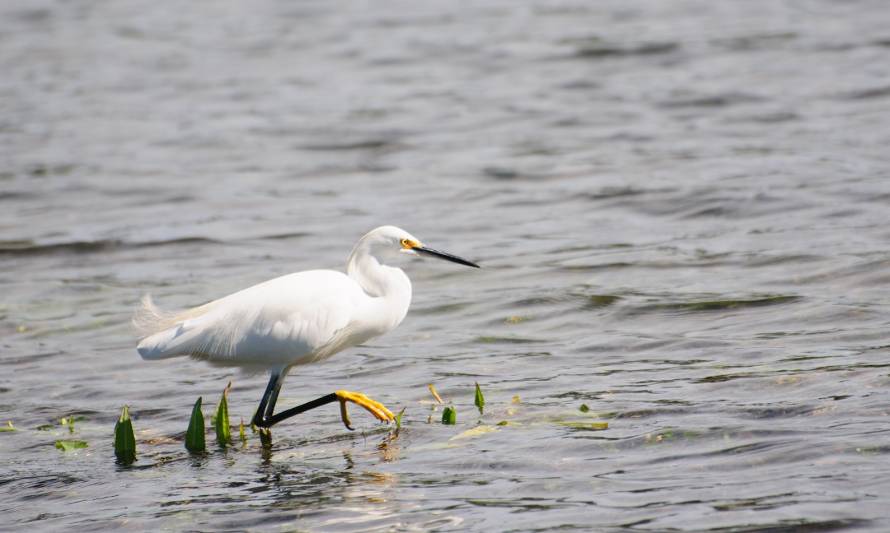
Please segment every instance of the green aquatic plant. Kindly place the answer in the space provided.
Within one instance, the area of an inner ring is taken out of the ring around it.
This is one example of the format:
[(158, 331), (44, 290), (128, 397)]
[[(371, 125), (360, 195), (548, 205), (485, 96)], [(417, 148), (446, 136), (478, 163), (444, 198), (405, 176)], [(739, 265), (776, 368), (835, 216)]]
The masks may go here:
[(395, 431), (398, 432), (401, 428), (402, 417), (406, 410), (406, 407), (403, 407), (399, 413), (394, 417), (394, 421), (396, 425)]
[(206, 448), (205, 437), (205, 432), (204, 417), (201, 409), (202, 403), (202, 399), (200, 396), (195, 403), (192, 412), (188, 428), (185, 437), (185, 448), (191, 452), (204, 452)]
[(128, 464), (132, 463), (135, 459), (136, 455), (136, 445), (134, 431), (128, 410), (128, 406), (125, 405), (117, 422), (114, 429), (114, 448), (116, 457), (121, 463)]
[(247, 445), (247, 439), (243, 417), (240, 422), (239, 429), (239, 437), (243, 447)]
[(14, 426), (12, 421), (7, 421), (7, 424), (4, 426), (0, 426), (0, 432), (12, 432), (17, 430)]
[(232, 385), (230, 381), (223, 391), (217, 409), (214, 424), (216, 432), (217, 440), (220, 446), (224, 447), (231, 443), (231, 434), (227, 401), (227, 394)]
[(449, 425), (456, 425), (456, 411), (453, 406), (448, 406), (444, 408), (442, 416), (442, 424)]
[(581, 405), (579, 408), (579, 409), (582, 413), (586, 413), (590, 411), (589, 406), (586, 405), (588, 404), (581, 404)]
[(475, 384), (475, 393), (474, 403), (477, 408), (482, 416), (485, 403), (484, 397), (477, 381)]
[(88, 447), (88, 442), (81, 440), (55, 440), (55, 447), (63, 452), (67, 452)]

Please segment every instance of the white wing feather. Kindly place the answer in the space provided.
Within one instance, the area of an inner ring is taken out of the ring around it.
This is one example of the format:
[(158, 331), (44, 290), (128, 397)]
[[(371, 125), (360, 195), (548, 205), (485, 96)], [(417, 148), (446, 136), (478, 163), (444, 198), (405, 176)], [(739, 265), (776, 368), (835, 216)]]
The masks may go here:
[(221, 365), (252, 366), (267, 368), (274, 365), (287, 366), (308, 362), (333, 355), (350, 332), (349, 326), (366, 295), (354, 281), (342, 273), (328, 270), (315, 270), (286, 275), (248, 288), (202, 306), (179, 313), (166, 313), (155, 307), (149, 298), (143, 299), (143, 308), (134, 319), (134, 324), (148, 334), (138, 345), (137, 350), (144, 359), (160, 359), (187, 355)]

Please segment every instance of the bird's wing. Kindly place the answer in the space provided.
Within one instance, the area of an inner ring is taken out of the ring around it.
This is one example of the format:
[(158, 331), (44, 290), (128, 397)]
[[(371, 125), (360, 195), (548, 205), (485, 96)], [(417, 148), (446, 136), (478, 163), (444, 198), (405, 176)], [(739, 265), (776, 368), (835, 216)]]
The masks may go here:
[(146, 359), (159, 359), (184, 355), (189, 355), (223, 365), (270, 367), (278, 363), (284, 366), (298, 362), (299, 358), (313, 356), (334, 340), (339, 332), (348, 326), (364, 294), (355, 282), (343, 274), (335, 271), (317, 270), (287, 275), (248, 288), (203, 306), (203, 313), (196, 315), (183, 312), (184, 319), (167, 328), (144, 339), (138, 346), (139, 353)]

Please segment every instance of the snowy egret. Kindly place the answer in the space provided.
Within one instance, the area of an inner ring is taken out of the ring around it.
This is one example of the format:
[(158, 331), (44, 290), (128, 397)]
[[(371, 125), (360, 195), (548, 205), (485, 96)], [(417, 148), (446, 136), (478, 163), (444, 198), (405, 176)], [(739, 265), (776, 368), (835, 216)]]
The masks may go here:
[(408, 232), (393, 226), (382, 226), (369, 232), (358, 241), (348, 258), (346, 273), (330, 270), (310, 270), (282, 276), (253, 286), (203, 305), (179, 312), (161, 311), (146, 295), (132, 322), (143, 335), (136, 351), (147, 361), (188, 355), (215, 365), (240, 367), (250, 371), (267, 370), (272, 374), (252, 422), (259, 427), (269, 427), (283, 420), (328, 403), (339, 401), (342, 421), (351, 430), (346, 408), (347, 401), (360, 405), (381, 421), (390, 422), (395, 418), (386, 407), (360, 393), (339, 390), (312, 401), (275, 414), (274, 409), (284, 379), (291, 367), (324, 360), (349, 347), (358, 345), (394, 329), (406, 315), (412, 295), (410, 279), (396, 264), (405, 256), (425, 255), (477, 268), (475, 263), (425, 246)]

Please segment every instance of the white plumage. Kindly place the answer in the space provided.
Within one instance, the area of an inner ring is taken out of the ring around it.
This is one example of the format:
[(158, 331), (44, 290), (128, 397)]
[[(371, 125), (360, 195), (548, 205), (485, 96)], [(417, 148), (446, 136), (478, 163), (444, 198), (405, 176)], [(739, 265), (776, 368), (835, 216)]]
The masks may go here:
[(392, 330), (403, 320), (410, 304), (412, 291), (410, 280), (400, 268), (391, 265), (407, 255), (425, 254), (476, 267), (473, 263), (448, 254), (427, 248), (409, 233), (393, 226), (384, 226), (371, 231), (359, 240), (349, 257), (346, 274), (331, 270), (312, 270), (285, 275), (253, 286), (198, 307), (175, 313), (161, 311), (147, 295), (132, 322), (144, 336), (136, 349), (146, 361), (182, 356), (191, 356), (215, 365), (240, 367), (249, 371), (270, 370), (278, 387), (291, 366), (323, 360), (348, 347), (356, 345)]

